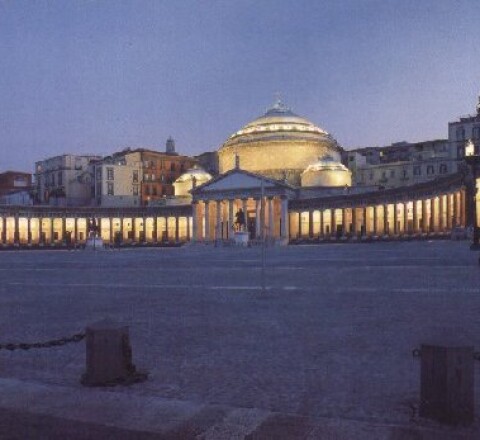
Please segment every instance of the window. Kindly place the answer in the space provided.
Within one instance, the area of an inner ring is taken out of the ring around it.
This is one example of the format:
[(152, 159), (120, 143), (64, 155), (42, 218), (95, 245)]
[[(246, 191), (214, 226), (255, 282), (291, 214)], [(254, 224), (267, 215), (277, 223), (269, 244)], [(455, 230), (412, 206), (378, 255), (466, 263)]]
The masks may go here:
[(434, 174), (434, 169), (433, 165), (429, 165), (428, 167), (427, 165), (427, 175), (431, 175)]
[(150, 187), (147, 185), (145, 185), (145, 190), (144, 188), (145, 195), (150, 195)]
[(97, 169), (96, 167), (96, 178), (97, 180), (101, 180), (102, 176), (102, 170), (99, 166)]
[(160, 177), (161, 182), (164, 183), (165, 181), (165, 177), (166, 176), (162, 175)]
[(421, 167), (419, 166), (414, 166), (413, 170), (413, 174), (416, 176), (420, 176), (421, 174)]
[(390, 177), (393, 177), (391, 178), (395, 177), (395, 170), (390, 170)]
[(458, 127), (456, 131), (456, 137), (457, 141), (460, 141), (465, 140), (465, 131), (463, 127)]
[(138, 185), (133, 185), (133, 194), (134, 196), (138, 196), (139, 192), (138, 187)]
[(150, 174), (144, 174), (143, 179), (145, 181), (149, 181), (150, 176), (148, 175)]
[(473, 127), (472, 133), (472, 137), (476, 139), (479, 139), (480, 137), (480, 126), (477, 126)]
[(170, 168), (171, 171), (175, 171), (175, 163), (172, 162)]
[(133, 183), (138, 183), (139, 179), (139, 174), (138, 170), (134, 170), (132, 175), (132, 179)]
[(63, 175), (60, 171), (58, 174), (58, 183), (59, 187), (61, 185), (63, 185)]
[(180, 167), (180, 171), (183, 173), (185, 169), (185, 164), (183, 163), (181, 163)]
[(156, 195), (155, 196), (157, 195), (157, 188), (158, 187), (154, 186), (152, 188), (152, 195)]
[(439, 173), (442, 174), (446, 174), (447, 172), (447, 165), (445, 164), (441, 164), (439, 168)]
[(403, 176), (405, 179), (408, 175), (408, 173), (407, 169), (403, 169)]
[(112, 168), (107, 168), (107, 180), (114, 180), (114, 169)]
[(114, 194), (114, 186), (113, 182), (107, 182), (107, 194), (113, 196)]

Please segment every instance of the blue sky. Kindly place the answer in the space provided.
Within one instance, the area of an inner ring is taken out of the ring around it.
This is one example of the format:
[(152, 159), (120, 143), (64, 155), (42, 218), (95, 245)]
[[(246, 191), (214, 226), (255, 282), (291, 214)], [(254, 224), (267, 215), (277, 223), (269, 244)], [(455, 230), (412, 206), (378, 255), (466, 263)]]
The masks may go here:
[(218, 148), (229, 135), (260, 114), (272, 103), (275, 92), (281, 93), (287, 105), (334, 135), (345, 148), (390, 144), (400, 140), (417, 141), (447, 136), (447, 123), (466, 113), (473, 112), (480, 89), (480, 47), (477, 43), (480, 8), (477, 0), (331, 0), (161, 1), (0, 1), (0, 169), (32, 170), (34, 161), (64, 152), (107, 154), (127, 146), (147, 146), (164, 150), (165, 139), (171, 134), (176, 140), (178, 152), (194, 154)]

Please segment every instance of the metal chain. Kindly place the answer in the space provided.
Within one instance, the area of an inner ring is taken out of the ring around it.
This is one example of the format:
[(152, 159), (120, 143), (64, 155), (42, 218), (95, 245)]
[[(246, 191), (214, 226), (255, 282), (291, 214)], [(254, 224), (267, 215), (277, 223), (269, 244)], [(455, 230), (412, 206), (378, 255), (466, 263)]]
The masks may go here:
[(28, 350), (32, 348), (46, 348), (62, 346), (69, 343), (76, 343), (81, 341), (85, 338), (86, 334), (84, 333), (77, 333), (70, 337), (66, 337), (54, 340), (44, 342), (28, 343), (21, 343), (13, 344), (15, 343), (0, 344), (0, 350), (6, 350), (13, 351), (19, 349), (24, 350)]

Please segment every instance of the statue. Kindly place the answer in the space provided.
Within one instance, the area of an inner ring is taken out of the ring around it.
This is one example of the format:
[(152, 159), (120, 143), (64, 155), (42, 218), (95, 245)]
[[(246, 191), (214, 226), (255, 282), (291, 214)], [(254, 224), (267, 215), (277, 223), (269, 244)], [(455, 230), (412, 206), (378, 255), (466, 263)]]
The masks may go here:
[(245, 225), (245, 215), (242, 209), (241, 208), (237, 211), (236, 216), (235, 224), (236, 226), (236, 230), (239, 231), (243, 230)]

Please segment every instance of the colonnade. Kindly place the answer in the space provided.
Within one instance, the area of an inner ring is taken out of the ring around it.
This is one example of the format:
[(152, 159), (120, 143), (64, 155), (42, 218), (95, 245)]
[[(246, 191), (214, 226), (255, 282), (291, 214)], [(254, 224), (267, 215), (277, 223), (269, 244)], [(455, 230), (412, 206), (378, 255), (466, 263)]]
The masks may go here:
[(244, 214), (245, 223), (243, 230), (248, 231), (251, 239), (258, 239), (262, 237), (269, 239), (288, 239), (289, 230), (288, 225), (289, 218), (288, 213), (288, 201), (285, 197), (272, 196), (268, 197), (249, 197), (215, 200), (200, 200), (192, 202), (192, 241), (231, 240), (237, 226), (236, 221), (240, 209)]
[(437, 195), (417, 200), (376, 203), (366, 203), (361, 206), (344, 206), (325, 208), (312, 208), (290, 212), (290, 239), (308, 238), (398, 236), (421, 234), (450, 232), (453, 227), (459, 226), (466, 227), (465, 190), (461, 189), (455, 192)]
[(44, 245), (67, 244), (81, 244), (86, 241), (89, 231), (88, 223), (94, 220), (97, 227), (98, 234), (105, 243), (113, 244), (177, 242), (185, 242), (190, 240), (192, 228), (192, 216), (177, 216), (173, 215), (165, 216), (148, 215), (142, 216), (107, 216), (99, 214), (89, 217), (51, 215), (47, 216), (24, 212), (0, 213), (0, 245)]

